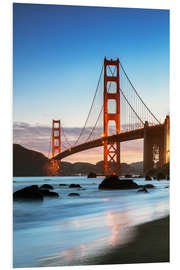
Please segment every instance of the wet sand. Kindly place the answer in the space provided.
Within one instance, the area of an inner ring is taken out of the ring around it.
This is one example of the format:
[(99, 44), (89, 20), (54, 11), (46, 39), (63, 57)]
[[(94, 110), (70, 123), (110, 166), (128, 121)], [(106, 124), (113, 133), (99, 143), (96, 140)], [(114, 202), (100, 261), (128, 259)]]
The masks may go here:
[(123, 246), (118, 246), (112, 250), (102, 256), (96, 257), (92, 260), (86, 261), (86, 264), (94, 265), (111, 264), (121, 264), (144, 263), (167, 262), (169, 262), (169, 216), (164, 218), (144, 224), (137, 227), (137, 232), (136, 236), (133, 241)]

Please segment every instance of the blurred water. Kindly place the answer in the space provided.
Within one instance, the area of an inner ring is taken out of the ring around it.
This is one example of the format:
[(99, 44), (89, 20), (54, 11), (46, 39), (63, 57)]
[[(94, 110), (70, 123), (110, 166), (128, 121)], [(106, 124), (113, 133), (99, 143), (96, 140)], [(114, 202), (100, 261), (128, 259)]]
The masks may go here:
[[(98, 187), (103, 178), (99, 178), (93, 179), (85, 177), (33, 177), (13, 178), (13, 187), (14, 191), (33, 184), (41, 185), (46, 183), (53, 184), (54, 190), (61, 196), (58, 198), (46, 198), (41, 202), (14, 202), (13, 207), (13, 267), (32, 267), (65, 265), (70, 264), (72, 260), (84, 260), (88, 257), (100, 253), (107, 249), (126, 242), (134, 235), (133, 226), (168, 215), (169, 211), (169, 181), (165, 180), (159, 181), (146, 181), (143, 179), (133, 179), (139, 184), (144, 184), (151, 183), (157, 187), (154, 189), (149, 189), (149, 193), (137, 193), (137, 190), (99, 190)], [(62, 183), (67, 184), (76, 183), (80, 184), (84, 189), (71, 189), (67, 186), (58, 186)], [(78, 197), (69, 197), (68, 194), (75, 191), (81, 195)]]

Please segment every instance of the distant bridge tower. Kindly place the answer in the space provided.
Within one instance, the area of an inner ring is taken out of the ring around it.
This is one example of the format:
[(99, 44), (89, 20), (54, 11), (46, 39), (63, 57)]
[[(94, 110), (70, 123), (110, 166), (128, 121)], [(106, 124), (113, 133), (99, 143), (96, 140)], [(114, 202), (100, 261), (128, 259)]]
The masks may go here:
[[(119, 59), (115, 60), (107, 60), (105, 57), (104, 62), (104, 132), (103, 136), (105, 137), (109, 135), (108, 133), (109, 121), (113, 121), (115, 122), (116, 130), (116, 134), (120, 134), (120, 96), (119, 75)], [(120, 142), (108, 142), (104, 139), (104, 171), (105, 175), (109, 175), (114, 174), (119, 175), (120, 173)], [(108, 110), (108, 102), (109, 100), (113, 100), (115, 101), (116, 109), (115, 113), (110, 113)], [(115, 83), (115, 91), (111, 92), (110, 89), (110, 85), (108, 85), (112, 83)], [(107, 69), (111, 70), (110, 69), (111, 65), (112, 66), (116, 69), (114, 73), (110, 74)]]
[(58, 155), (61, 151), (61, 138), (60, 134), (61, 136), (60, 129), (60, 120), (53, 120), (52, 127), (52, 158), (54, 158), (57, 153)]
[[(52, 124), (52, 167), (53, 165), (54, 174), (60, 173), (62, 172), (61, 163), (57, 160), (55, 160), (53, 159), (56, 155), (61, 153), (61, 133), (60, 124), (60, 120), (53, 120)], [(59, 170), (59, 173), (58, 172)]]

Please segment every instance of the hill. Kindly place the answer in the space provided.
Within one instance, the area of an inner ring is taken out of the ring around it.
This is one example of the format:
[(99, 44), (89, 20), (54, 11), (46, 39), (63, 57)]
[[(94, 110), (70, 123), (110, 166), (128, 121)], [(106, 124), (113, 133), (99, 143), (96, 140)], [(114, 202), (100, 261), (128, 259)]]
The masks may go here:
[[(16, 176), (56, 176), (62, 174), (57, 169), (53, 168), (51, 163), (49, 159), (39, 152), (27, 149), (17, 144), (13, 144), (13, 175)], [(74, 175), (81, 174), (86, 175), (92, 172), (97, 174), (102, 175), (104, 171), (104, 165), (103, 161), (100, 161), (95, 164), (93, 164), (86, 162), (80, 162), (74, 163), (66, 162), (62, 161), (61, 163), (63, 175)], [(121, 163), (121, 174), (142, 174), (143, 164), (142, 162), (137, 162), (131, 164)]]
[(41, 176), (45, 175), (45, 168), (48, 162), (48, 158), (43, 155), (42, 153), (35, 151), (27, 149), (18, 144), (13, 144), (13, 176)]

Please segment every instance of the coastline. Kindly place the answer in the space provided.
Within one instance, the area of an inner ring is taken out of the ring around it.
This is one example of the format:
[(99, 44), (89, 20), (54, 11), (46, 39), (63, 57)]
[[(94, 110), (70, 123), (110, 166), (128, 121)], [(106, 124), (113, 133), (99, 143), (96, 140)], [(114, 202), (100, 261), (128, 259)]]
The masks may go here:
[(110, 251), (100, 256), (90, 260), (87, 260), (85, 264), (90, 265), (94, 265), (117, 264), (122, 264), (145, 263), (152, 263), (165, 262), (169, 262), (170, 258), (169, 257), (169, 221), (170, 219), (168, 215), (167, 217), (163, 218), (143, 224), (136, 227), (137, 233), (135, 238), (131, 242), (126, 244), (122, 246), (118, 246), (114, 248)]

